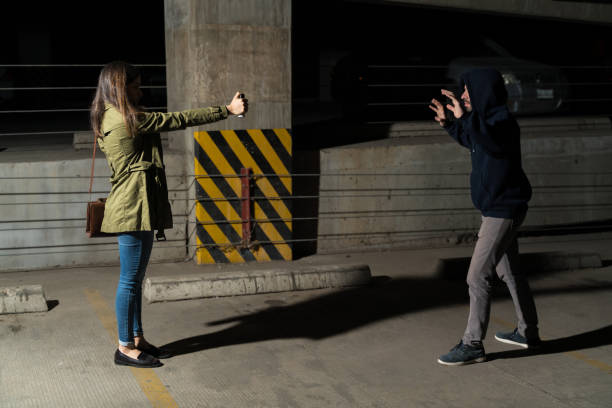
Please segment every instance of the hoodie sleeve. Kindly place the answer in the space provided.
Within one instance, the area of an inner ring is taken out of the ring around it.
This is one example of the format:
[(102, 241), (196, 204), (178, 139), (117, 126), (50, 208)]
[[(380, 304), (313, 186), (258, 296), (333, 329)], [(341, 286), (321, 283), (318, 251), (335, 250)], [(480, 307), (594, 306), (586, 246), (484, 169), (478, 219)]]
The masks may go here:
[(471, 150), (472, 144), (467, 131), (466, 133), (466, 119), (461, 118), (452, 122), (444, 128), (452, 138), (456, 140), (459, 144)]

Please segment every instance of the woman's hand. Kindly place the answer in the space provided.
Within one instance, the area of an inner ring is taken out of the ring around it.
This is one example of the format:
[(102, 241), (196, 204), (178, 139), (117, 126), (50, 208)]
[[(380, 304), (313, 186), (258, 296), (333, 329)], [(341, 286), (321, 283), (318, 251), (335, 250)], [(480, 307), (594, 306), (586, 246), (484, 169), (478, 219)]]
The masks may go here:
[(237, 92), (229, 105), (226, 105), (229, 113), (235, 115), (245, 114), (248, 110), (248, 100), (240, 97), (241, 92)]

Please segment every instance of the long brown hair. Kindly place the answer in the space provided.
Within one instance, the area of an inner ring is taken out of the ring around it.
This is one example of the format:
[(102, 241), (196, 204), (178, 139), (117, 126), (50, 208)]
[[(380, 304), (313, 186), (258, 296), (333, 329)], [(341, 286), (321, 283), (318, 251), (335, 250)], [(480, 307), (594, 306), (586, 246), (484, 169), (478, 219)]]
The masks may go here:
[(91, 106), (90, 115), (91, 125), (94, 133), (94, 137), (104, 138), (101, 129), (102, 118), (105, 110), (105, 104), (112, 104), (122, 115), (129, 132), (132, 136), (136, 136), (137, 126), (137, 116), (139, 112), (138, 108), (132, 104), (128, 97), (127, 90), (127, 85), (138, 78), (140, 74), (137, 68), (123, 61), (116, 61), (106, 64), (101, 70), (94, 99)]

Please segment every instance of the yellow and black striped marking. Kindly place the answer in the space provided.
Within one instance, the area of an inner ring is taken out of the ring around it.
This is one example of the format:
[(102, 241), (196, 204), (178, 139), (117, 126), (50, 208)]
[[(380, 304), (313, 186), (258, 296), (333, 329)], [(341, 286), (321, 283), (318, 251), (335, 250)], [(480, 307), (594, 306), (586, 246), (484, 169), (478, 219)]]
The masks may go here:
[[(242, 130), (204, 131), (195, 133), (196, 223), (197, 246), (196, 258), (198, 263), (218, 263), (279, 260), (292, 260), (291, 240), (292, 234), (291, 196), (292, 192), (291, 164), (292, 158), (292, 138), (288, 129), (250, 129)], [(241, 190), (241, 181), (239, 177), (242, 168), (251, 168), (254, 178), (251, 182), (252, 230), (252, 246), (242, 247)]]

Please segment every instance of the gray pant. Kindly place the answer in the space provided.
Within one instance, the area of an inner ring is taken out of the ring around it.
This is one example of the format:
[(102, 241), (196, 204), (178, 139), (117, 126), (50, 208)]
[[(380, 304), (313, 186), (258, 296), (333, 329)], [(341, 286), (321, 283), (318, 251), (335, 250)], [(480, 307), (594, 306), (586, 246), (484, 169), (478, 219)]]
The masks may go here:
[(505, 282), (510, 292), (514, 305), (518, 321), (518, 330), (521, 335), (527, 338), (538, 338), (536, 306), (526, 277), (520, 272), (517, 236), (517, 231), (524, 219), (523, 215), (514, 219), (507, 219), (487, 217), (482, 216), (482, 222), (468, 272), (467, 281), (469, 287), (470, 303), (470, 310), (467, 327), (462, 340), (466, 344), (482, 341), (486, 334), (489, 320), (491, 301), (492, 282), (495, 271), (500, 279)]

